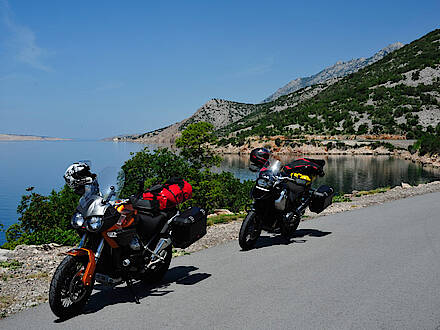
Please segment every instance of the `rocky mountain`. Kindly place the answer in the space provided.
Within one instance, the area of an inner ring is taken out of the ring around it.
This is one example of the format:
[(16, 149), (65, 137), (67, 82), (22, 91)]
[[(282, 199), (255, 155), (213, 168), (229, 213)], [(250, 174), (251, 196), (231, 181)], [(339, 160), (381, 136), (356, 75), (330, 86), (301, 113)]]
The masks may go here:
[[(192, 116), (182, 121), (169, 126), (141, 134), (124, 135), (103, 139), (106, 141), (129, 141), (164, 144), (172, 144), (179, 133), (185, 126), (193, 122), (204, 121), (212, 123), (217, 130), (221, 129), (239, 120), (255, 111), (259, 108), (268, 108), (263, 105), (259, 107), (256, 105), (242, 103), (219, 99), (211, 99), (194, 113)], [(280, 89), (265, 101), (269, 102), (281, 96), (303, 88), (309, 86), (316, 85), (315, 87), (304, 91), (299, 94), (297, 102), (301, 102), (315, 95), (324, 88), (338, 81), (338, 78), (358, 70), (361, 68), (382, 58), (387, 54), (403, 46), (401, 43), (395, 43), (383, 49), (368, 59), (363, 58), (354, 60), (347, 62), (338, 62), (333, 66), (325, 69), (313, 76), (294, 80)], [(284, 107), (275, 104), (270, 104), (270, 110), (279, 111)]]
[(306, 87), (322, 83), (330, 79), (346, 76), (357, 71), (366, 66), (378, 61), (388, 54), (404, 46), (401, 42), (396, 42), (382, 49), (372, 56), (368, 58), (359, 58), (344, 62), (339, 61), (332, 66), (328, 67), (316, 74), (308, 77), (298, 78), (291, 81), (284, 86), (280, 88), (274, 93), (262, 101), (264, 103), (272, 101), (281, 96), (286, 95)]
[(373, 135), (386, 134), (410, 138), (416, 138), (426, 131), (440, 134), (440, 29), (437, 29), (403, 47), (388, 54), (378, 61), (346, 77), (334, 79), (321, 84), (313, 85), (280, 97), (271, 102), (257, 105), (250, 114), (242, 119), (219, 130), (218, 134), (223, 136), (222, 144), (241, 145), (250, 137), (275, 136), (279, 135), (288, 136), (309, 134), (314, 135)]
[(255, 110), (255, 105), (235, 102), (219, 99), (211, 99), (200, 108), (190, 117), (182, 121), (163, 128), (142, 134), (113, 137), (112, 141), (131, 141), (152, 143), (165, 144), (172, 144), (179, 135), (179, 132), (191, 123), (203, 121), (212, 123), (216, 129), (220, 129), (248, 115)]
[[(411, 138), (419, 136), (422, 131), (440, 131), (440, 30), (435, 30), (405, 46), (398, 43), (385, 48), (370, 58), (351, 61), (350, 69), (342, 63), (326, 69), (319, 73), (323, 81), (279, 97), (272, 101), (258, 104), (247, 104), (217, 99), (212, 99), (200, 108), (190, 117), (178, 123), (147, 133), (113, 138), (114, 141), (132, 141), (150, 143), (172, 144), (182, 129), (192, 122), (205, 121), (213, 123), (221, 140), (221, 144), (241, 145), (250, 137), (267, 137), (281, 135), (287, 136), (308, 134), (317, 135), (378, 135), (383, 134)], [(332, 77), (342, 72), (348, 73), (348, 69), (356, 71), (344, 77)], [(373, 63), (361, 68), (366, 63)]]

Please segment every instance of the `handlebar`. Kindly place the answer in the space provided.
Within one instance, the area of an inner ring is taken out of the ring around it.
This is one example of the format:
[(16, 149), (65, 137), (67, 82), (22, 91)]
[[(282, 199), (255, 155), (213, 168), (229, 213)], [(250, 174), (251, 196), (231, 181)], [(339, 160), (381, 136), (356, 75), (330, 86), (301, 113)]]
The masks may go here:
[(129, 203), (129, 199), (121, 199), (123, 200), (118, 200), (114, 202), (113, 202), (115, 206), (119, 206), (120, 205)]

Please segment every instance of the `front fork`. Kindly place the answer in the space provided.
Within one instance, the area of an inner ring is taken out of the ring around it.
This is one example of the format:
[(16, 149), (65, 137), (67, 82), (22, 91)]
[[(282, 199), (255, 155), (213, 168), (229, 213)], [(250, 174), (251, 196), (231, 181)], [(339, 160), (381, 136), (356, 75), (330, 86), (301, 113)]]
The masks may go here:
[(168, 246), (172, 244), (171, 238), (167, 237), (169, 238), (161, 238), (156, 246), (155, 250), (153, 251), (152, 251), (147, 248), (152, 255), (149, 264), (145, 267), (149, 268), (153, 265), (159, 262), (164, 260), (164, 257), (161, 256), (161, 252), (165, 250)]
[(82, 277), (82, 281), (85, 286), (89, 286), (92, 285), (92, 280), (96, 269), (96, 265), (102, 253), (104, 246), (105, 241), (102, 237), (95, 253), (90, 249), (83, 248), (88, 233), (84, 233), (79, 244), (77, 248), (72, 249), (66, 252), (66, 254), (76, 257), (88, 257), (88, 262)]

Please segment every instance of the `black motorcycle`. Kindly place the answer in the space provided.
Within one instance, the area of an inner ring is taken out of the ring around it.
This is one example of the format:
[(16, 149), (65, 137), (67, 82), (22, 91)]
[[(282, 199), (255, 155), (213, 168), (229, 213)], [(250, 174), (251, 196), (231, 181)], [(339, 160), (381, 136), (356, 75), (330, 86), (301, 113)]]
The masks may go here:
[(295, 161), (283, 167), (280, 161), (275, 159), (269, 159), (265, 165), (261, 167), (254, 187), (251, 192), (253, 203), (242, 224), (239, 234), (239, 245), (244, 251), (253, 248), (262, 230), (273, 233), (279, 233), (288, 240), (296, 230), (307, 207), (313, 212), (320, 213), (331, 204), (334, 193), (333, 188), (323, 185), (316, 189), (310, 186), (317, 176), (323, 176), (325, 161), (307, 158), (303, 158)]

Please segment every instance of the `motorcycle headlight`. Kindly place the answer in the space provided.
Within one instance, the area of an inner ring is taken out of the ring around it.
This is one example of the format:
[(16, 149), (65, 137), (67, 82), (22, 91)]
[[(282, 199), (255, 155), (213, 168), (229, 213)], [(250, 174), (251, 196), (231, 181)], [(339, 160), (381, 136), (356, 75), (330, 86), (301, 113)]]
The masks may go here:
[(94, 232), (99, 230), (102, 227), (103, 223), (102, 218), (100, 217), (92, 217), (88, 222), (88, 228), (89, 230)]
[(71, 224), (74, 229), (82, 227), (84, 223), (84, 219), (81, 213), (78, 212), (74, 214), (71, 220)]
[(257, 181), (257, 185), (260, 187), (265, 188), (269, 188), (270, 184), (270, 182), (269, 181), (265, 179), (259, 178)]

